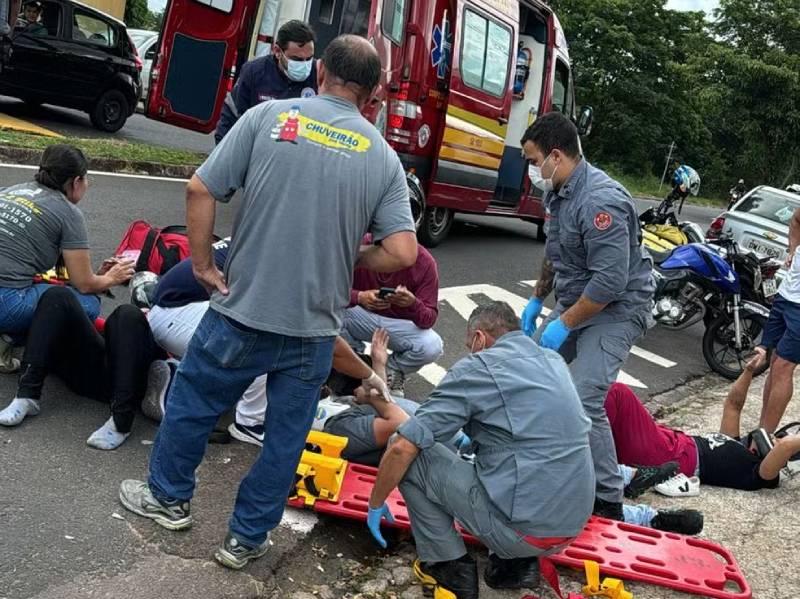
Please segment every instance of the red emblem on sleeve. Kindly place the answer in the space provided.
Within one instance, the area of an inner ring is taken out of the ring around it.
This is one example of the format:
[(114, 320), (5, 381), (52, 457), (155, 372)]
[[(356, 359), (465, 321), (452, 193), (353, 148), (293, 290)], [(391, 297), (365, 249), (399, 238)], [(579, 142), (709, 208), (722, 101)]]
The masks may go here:
[(611, 226), (612, 222), (612, 217), (609, 213), (605, 212), (598, 212), (594, 218), (594, 225), (597, 230), (602, 231), (607, 230)]

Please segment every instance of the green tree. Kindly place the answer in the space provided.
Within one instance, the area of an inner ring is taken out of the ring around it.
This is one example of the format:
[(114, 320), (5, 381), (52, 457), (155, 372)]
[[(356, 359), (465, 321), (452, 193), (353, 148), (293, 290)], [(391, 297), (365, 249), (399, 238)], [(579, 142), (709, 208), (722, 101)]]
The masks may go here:
[(137, 29), (146, 28), (150, 14), (147, 3), (147, 0), (127, 0), (123, 19), (127, 27)]
[(702, 13), (679, 13), (665, 9), (663, 0), (554, 0), (552, 4), (564, 25), (575, 69), (577, 95), (580, 102), (593, 105), (597, 114), (596, 125), (585, 145), (591, 158), (603, 164), (615, 165), (630, 174), (654, 173), (657, 162), (662, 165), (666, 146), (675, 141), (687, 162), (699, 164), (700, 156), (708, 153), (698, 151), (698, 146), (709, 149), (711, 136), (701, 118), (691, 108), (690, 87), (684, 63), (688, 55), (698, 51), (710, 41)]

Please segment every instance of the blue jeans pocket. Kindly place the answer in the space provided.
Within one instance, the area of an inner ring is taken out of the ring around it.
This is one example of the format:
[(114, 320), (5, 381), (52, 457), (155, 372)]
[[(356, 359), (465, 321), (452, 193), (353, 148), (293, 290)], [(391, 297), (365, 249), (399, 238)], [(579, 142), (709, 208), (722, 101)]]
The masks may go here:
[(254, 331), (247, 331), (235, 325), (227, 317), (208, 309), (196, 333), (202, 337), (198, 340), (202, 343), (202, 348), (221, 368), (238, 368), (242, 366), (250, 354), (258, 339), (258, 333)]
[(302, 362), (299, 377), (302, 381), (309, 383), (322, 385), (329, 374), (332, 364), (334, 338), (321, 337), (319, 338), (302, 338)]

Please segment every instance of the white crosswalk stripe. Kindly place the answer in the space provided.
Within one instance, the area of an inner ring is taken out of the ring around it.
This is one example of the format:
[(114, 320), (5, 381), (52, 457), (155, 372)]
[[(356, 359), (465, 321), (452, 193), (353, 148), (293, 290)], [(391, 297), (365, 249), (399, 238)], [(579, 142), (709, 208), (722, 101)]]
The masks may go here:
[[(489, 284), (477, 284), (464, 286), (448, 287), (440, 289), (439, 294), (440, 301), (448, 303), (465, 321), (478, 305), (470, 296), (483, 295), (495, 301), (506, 301), (520, 317), (529, 299), (497, 286)], [(677, 363), (644, 349), (634, 346), (631, 350), (631, 354), (650, 362), (662, 368), (673, 368)], [(444, 371), (440, 366), (433, 364), (420, 371), (420, 375), (432, 384), (437, 384), (442, 378)], [(644, 389), (648, 386), (640, 380), (621, 370), (617, 380), (630, 386)], [(536, 284), (536, 280), (523, 280), (521, 284), (532, 288)], [(542, 317), (546, 317), (551, 311), (543, 307)]]

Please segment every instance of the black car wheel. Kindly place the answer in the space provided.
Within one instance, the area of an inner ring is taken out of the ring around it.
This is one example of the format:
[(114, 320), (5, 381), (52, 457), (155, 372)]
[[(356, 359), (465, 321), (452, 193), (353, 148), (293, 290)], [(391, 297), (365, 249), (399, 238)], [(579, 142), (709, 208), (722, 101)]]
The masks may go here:
[(123, 93), (115, 89), (111, 89), (102, 94), (89, 114), (92, 123), (94, 127), (102, 131), (112, 133), (117, 131), (122, 128), (126, 121), (129, 111), (128, 101)]
[(431, 248), (438, 246), (444, 239), (447, 235), (454, 221), (454, 213), (451, 209), (439, 207), (433, 207), (427, 206), (422, 214), (420, 225), (417, 231), (418, 240), (426, 247)]

